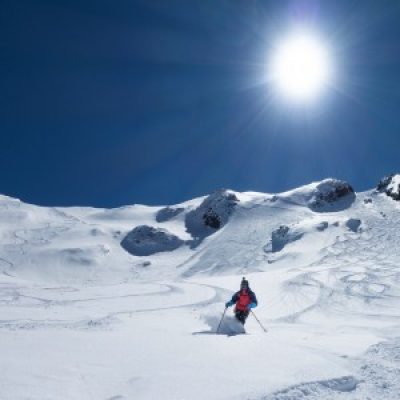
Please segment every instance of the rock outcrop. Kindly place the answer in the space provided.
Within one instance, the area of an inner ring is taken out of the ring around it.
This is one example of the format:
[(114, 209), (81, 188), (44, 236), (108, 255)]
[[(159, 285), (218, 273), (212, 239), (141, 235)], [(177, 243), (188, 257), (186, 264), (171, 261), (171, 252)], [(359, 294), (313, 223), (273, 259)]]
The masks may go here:
[(208, 196), (200, 205), (200, 206), (188, 213), (185, 218), (185, 224), (187, 231), (191, 234), (194, 239), (201, 239), (213, 233), (225, 225), (228, 221), (230, 216), (233, 212), (236, 205), (239, 201), (233, 192), (221, 189)]
[(346, 182), (334, 179), (326, 179), (317, 185), (308, 204), (310, 208), (314, 211), (324, 212), (325, 211), (339, 211), (348, 208), (354, 201), (356, 197), (352, 186)]
[(390, 175), (385, 177), (378, 183), (377, 188), (378, 191), (385, 194), (390, 197), (397, 201), (400, 201), (400, 174), (392, 174)]
[(168, 206), (159, 210), (156, 215), (156, 221), (160, 223), (169, 221), (184, 211), (184, 207), (176, 207), (176, 208)]
[(153, 227), (145, 225), (142, 225), (135, 228), (127, 234), (121, 242), (121, 246), (129, 253), (136, 256), (148, 256), (159, 252), (172, 251), (184, 244), (183, 240), (164, 229), (157, 229)]
[(351, 218), (347, 220), (345, 226), (353, 232), (358, 232), (362, 222), (360, 221), (362, 220), (358, 219)]
[(264, 251), (268, 253), (269, 252), (273, 252), (273, 253), (281, 251), (286, 245), (302, 238), (303, 232), (296, 231), (292, 229), (285, 225), (281, 225), (281, 226), (273, 231), (271, 235), (271, 239), (269, 243), (264, 247)]

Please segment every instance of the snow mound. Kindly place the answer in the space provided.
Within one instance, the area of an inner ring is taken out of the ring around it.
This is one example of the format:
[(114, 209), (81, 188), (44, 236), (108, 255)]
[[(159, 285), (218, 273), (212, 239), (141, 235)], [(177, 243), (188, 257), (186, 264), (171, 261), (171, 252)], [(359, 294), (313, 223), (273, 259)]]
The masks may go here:
[(303, 382), (268, 395), (261, 398), (264, 400), (293, 400), (346, 399), (350, 400), (367, 399), (397, 400), (399, 391), (400, 383), (398, 378), (399, 374), (400, 348), (398, 338), (371, 346), (361, 360), (356, 376), (346, 376), (330, 379), (311, 382)]
[(395, 338), (395, 339), (379, 343), (370, 347), (367, 352), (366, 355), (376, 360), (379, 359), (389, 363), (395, 363), (400, 368), (400, 338)]
[(194, 238), (201, 239), (215, 232), (226, 224), (236, 205), (239, 201), (235, 194), (231, 191), (222, 189), (213, 193), (204, 199), (200, 206), (188, 213), (185, 218), (185, 225), (187, 230)]
[(156, 221), (160, 223), (169, 221), (184, 211), (184, 207), (172, 207), (168, 206), (159, 210), (156, 215)]
[(359, 383), (358, 380), (351, 376), (346, 376), (344, 377), (313, 382), (302, 383), (298, 385), (285, 389), (263, 398), (263, 400), (300, 400), (304, 399), (311, 400), (315, 400), (324, 398), (329, 399), (337, 399), (339, 395), (355, 391)]
[(159, 252), (172, 251), (184, 244), (185, 242), (165, 229), (159, 229), (146, 225), (142, 225), (135, 228), (126, 235), (120, 244), (126, 251), (135, 256), (148, 256)]
[(378, 191), (383, 193), (397, 201), (400, 201), (400, 174), (392, 174), (386, 177), (385, 177), (378, 183), (377, 188)]
[(304, 233), (296, 230), (294, 230), (285, 225), (281, 225), (279, 228), (274, 230), (271, 235), (271, 240), (264, 248), (264, 252), (278, 252), (282, 250), (287, 244), (301, 239)]

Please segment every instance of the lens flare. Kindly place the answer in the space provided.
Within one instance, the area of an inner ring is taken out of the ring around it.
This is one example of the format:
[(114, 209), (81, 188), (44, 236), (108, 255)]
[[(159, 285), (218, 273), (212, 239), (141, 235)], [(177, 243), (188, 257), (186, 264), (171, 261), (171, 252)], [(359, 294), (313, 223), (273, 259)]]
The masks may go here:
[(316, 37), (306, 33), (298, 33), (281, 42), (272, 58), (270, 66), (270, 77), (273, 82), (281, 93), (287, 97), (299, 101), (304, 101), (314, 99), (329, 82), (331, 77), (331, 65), (329, 55), (326, 47)]

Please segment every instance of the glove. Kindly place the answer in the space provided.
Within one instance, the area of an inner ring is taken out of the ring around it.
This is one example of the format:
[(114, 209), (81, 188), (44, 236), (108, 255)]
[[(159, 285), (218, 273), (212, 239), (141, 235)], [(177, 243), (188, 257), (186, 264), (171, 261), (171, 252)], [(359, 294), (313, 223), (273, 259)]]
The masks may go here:
[(255, 308), (257, 305), (257, 304), (253, 302), (254, 303), (250, 303), (248, 306), (249, 309)]
[(231, 301), (227, 301), (229, 302), (225, 303), (225, 307), (227, 308), (231, 306), (232, 306), (232, 302)]

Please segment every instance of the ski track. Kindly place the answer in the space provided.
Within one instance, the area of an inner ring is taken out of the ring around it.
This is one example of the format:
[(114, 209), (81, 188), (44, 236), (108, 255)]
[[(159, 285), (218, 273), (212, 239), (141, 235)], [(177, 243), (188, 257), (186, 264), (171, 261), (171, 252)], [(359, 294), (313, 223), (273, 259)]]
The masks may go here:
[[(319, 287), (320, 294), (314, 304), (299, 312), (285, 316), (286, 320), (294, 322), (302, 315), (316, 308), (322, 309), (337, 313), (349, 312), (348, 301), (358, 301), (377, 307), (391, 303), (400, 304), (400, 273), (398, 264), (399, 256), (399, 249), (386, 243), (400, 243), (400, 218), (390, 220), (380, 217), (374, 220), (370, 218), (370, 223), (365, 232), (347, 234), (345, 240), (341, 239), (326, 249), (326, 255), (318, 262), (311, 264), (311, 268), (307, 268), (307, 272), (298, 273), (297, 277), (283, 284), (283, 293), (288, 290), (292, 290), (294, 284), (303, 287), (307, 285), (313, 285)], [(379, 240), (373, 241), (375, 245), (372, 249), (368, 234), (372, 231)], [(355, 215), (362, 220), (366, 218), (363, 212)], [(400, 317), (400, 308), (396, 316), (389, 316), (387, 318)]]
[[(160, 291), (156, 291), (141, 293), (133, 293), (117, 296), (101, 296), (97, 297), (65, 300), (57, 300), (41, 297), (23, 295), (22, 291), (28, 288), (19, 286), (15, 287), (0, 286), (0, 306), (17, 308), (23, 311), (27, 308), (30, 315), (43, 308), (48, 314), (55, 310), (61, 314), (63, 308), (67, 308), (77, 304), (82, 305), (89, 303), (96, 305), (102, 304), (102, 309), (107, 309), (107, 302), (117, 300), (119, 309), (125, 304), (128, 308), (118, 311), (105, 313), (101, 317), (70, 321), (47, 318), (42, 320), (33, 318), (9, 320), (0, 319), (0, 330), (15, 330), (22, 329), (27, 330), (52, 328), (75, 329), (111, 329), (111, 324), (121, 322), (117, 317), (130, 316), (136, 313), (148, 313), (166, 310), (204, 308), (221, 301), (228, 291), (209, 285), (183, 282), (178, 285), (166, 284), (160, 285)], [(177, 299), (172, 301), (173, 304), (166, 306), (135, 308), (126, 303), (130, 299), (152, 297), (163, 304), (163, 297), (173, 297), (177, 295)], [(203, 287), (212, 291), (212, 295), (195, 302), (181, 300), (182, 295), (189, 298), (190, 286)], [(79, 310), (80, 315), (94, 312), (91, 308)], [(76, 293), (81, 291), (76, 288), (68, 288), (68, 292)], [(53, 297), (55, 291), (60, 289), (51, 287)], [(65, 288), (61, 288), (61, 293), (65, 293)], [(29, 300), (28, 304), (23, 302)]]
[[(301, 272), (295, 277), (282, 283), (282, 297), (284, 301), (284, 292), (292, 291), (294, 287), (318, 286), (319, 294), (314, 303), (303, 309), (278, 320), (295, 323), (312, 311), (316, 311), (339, 315), (365, 317), (392, 323), (394, 332), (398, 331), (400, 318), (400, 290), (399, 249), (392, 243), (400, 243), (400, 217), (389, 219), (381, 212), (375, 212), (376, 218), (368, 218), (369, 225), (359, 233), (348, 233), (345, 237), (338, 238), (334, 244), (325, 249), (325, 254), (318, 262), (312, 263), (306, 272)], [(260, 398), (262, 400), (314, 400), (320, 399), (345, 400), (398, 400), (400, 391), (400, 338), (389, 339), (373, 346), (362, 356), (352, 361), (359, 367), (356, 376), (347, 376), (321, 381), (301, 383)], [(363, 221), (367, 215), (359, 211), (355, 216)], [(375, 208), (381, 206), (386, 200), (375, 200)], [(374, 246), (371, 248), (371, 231), (374, 235)], [(368, 304), (368, 308), (358, 306)]]

